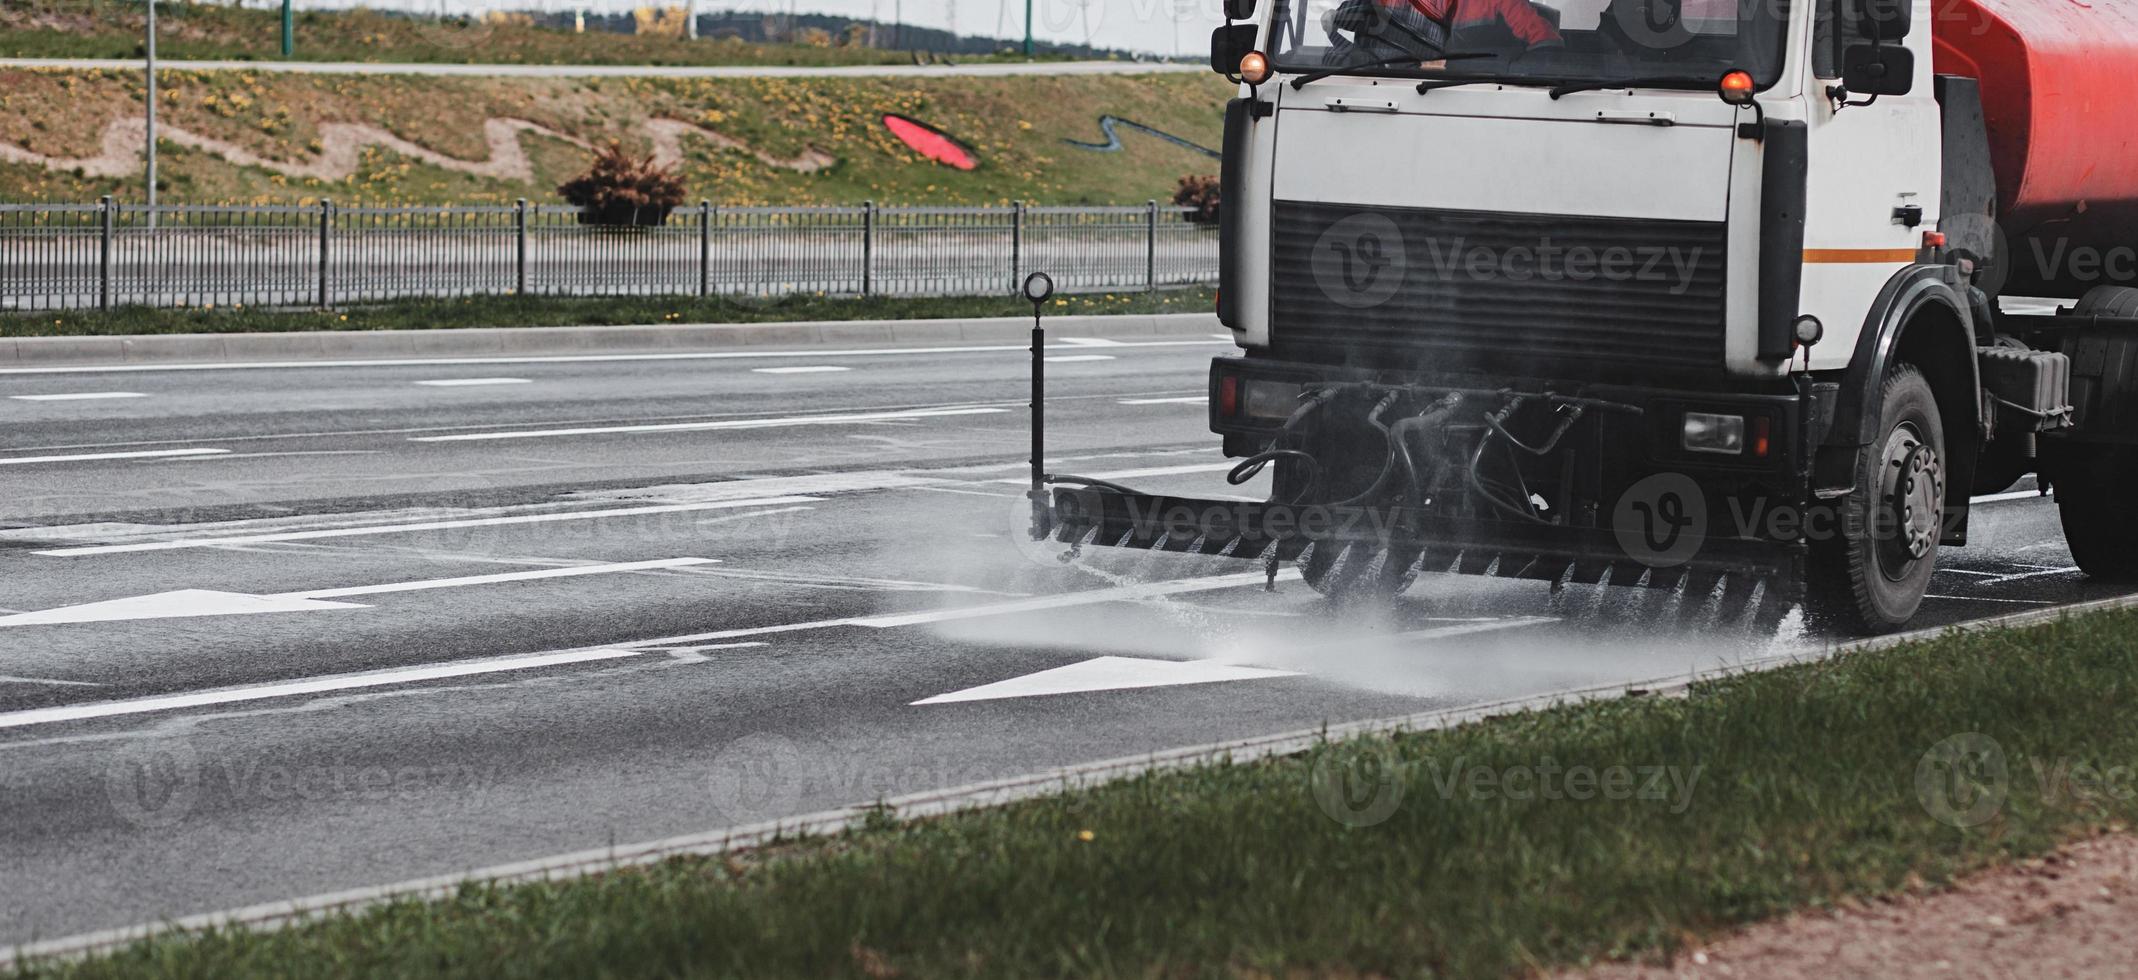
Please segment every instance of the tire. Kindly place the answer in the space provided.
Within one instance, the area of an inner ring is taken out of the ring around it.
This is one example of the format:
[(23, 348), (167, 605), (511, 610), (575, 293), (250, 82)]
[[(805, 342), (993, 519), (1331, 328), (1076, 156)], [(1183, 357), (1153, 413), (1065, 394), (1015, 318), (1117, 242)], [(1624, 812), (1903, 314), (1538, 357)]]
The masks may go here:
[(2053, 487), (2067, 544), (2078, 567), (2089, 577), (2119, 581), (2138, 580), (2138, 491), (2138, 448), (2124, 446), (2078, 445), (2060, 447)]
[[(2051, 475), (2066, 541), (2077, 565), (2090, 577), (2124, 581), (2138, 579), (2138, 501), (2132, 490), (2138, 486), (2138, 447), (2068, 443), (2056, 447), (2056, 465)], [(2138, 288), (2099, 285), (2084, 295), (2073, 309), (2074, 315), (2138, 316)]]
[(1806, 598), (1814, 625), (1829, 631), (1866, 634), (1891, 632), (1906, 624), (1919, 608), (1935, 568), (1944, 515), (1944, 432), (1941, 414), (1930, 385), (1917, 368), (1903, 363), (1886, 376), (1879, 399), (1880, 435), (1857, 453), (1856, 490), (1843, 501), (1840, 533), (1812, 542)]
[(1338, 602), (1388, 602), (1403, 594), (1415, 582), (1417, 553), (1405, 549), (1394, 551), (1363, 543), (1344, 544), (1323, 540), (1297, 562), (1304, 581), (1321, 595)]

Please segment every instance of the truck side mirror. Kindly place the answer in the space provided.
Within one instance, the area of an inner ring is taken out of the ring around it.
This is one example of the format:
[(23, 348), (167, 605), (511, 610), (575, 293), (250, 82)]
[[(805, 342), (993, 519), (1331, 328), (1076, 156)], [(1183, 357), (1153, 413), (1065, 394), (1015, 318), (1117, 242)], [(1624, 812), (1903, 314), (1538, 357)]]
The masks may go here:
[(1912, 88), (1914, 69), (1913, 53), (1905, 47), (1866, 43), (1851, 44), (1843, 53), (1843, 85), (1849, 93), (1872, 95), (1906, 95)]
[(1227, 21), (1243, 21), (1250, 20), (1253, 16), (1257, 5), (1256, 0), (1224, 0), (1223, 8)]
[(1862, 35), (1884, 43), (1896, 43), (1905, 39), (1912, 30), (1912, 0), (1854, 0), (1854, 10), (1858, 29)]
[(1238, 24), (1219, 27), (1212, 32), (1210, 69), (1219, 74), (1229, 77), (1239, 74), (1241, 58), (1253, 50), (1258, 29), (1254, 24)]

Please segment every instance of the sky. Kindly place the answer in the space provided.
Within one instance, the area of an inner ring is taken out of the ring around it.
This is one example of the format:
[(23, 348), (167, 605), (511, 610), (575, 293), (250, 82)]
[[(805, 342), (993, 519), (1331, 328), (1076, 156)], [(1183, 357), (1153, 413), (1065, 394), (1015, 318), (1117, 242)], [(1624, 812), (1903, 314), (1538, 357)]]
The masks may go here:
[[(1207, 52), (1210, 31), (1223, 21), (1219, 0), (1031, 0), (1035, 36), (1042, 41), (1077, 42), (1155, 54), (1195, 58)], [(820, 13), (953, 30), (962, 34), (1022, 39), (1025, 0), (695, 0), (699, 12)], [(479, 13), (491, 9), (624, 12), (641, 5), (684, 4), (690, 0), (370, 0), (362, 5), (378, 9), (403, 9), (429, 13)], [(299, 8), (335, 8), (358, 5), (351, 0), (295, 0)], [(273, 0), (246, 0), (246, 6), (280, 6)]]

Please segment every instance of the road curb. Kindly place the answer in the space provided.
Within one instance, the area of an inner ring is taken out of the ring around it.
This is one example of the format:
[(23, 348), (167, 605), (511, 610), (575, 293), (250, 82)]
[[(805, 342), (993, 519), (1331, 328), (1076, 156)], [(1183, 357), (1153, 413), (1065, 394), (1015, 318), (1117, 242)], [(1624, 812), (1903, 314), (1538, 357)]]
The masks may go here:
[[(338, 359), (560, 355), (596, 353), (661, 353), (763, 347), (857, 346), (1019, 342), (1028, 335), (1030, 317), (596, 326), (104, 336), (0, 339), (0, 368), (96, 367), (125, 365)], [(1051, 337), (1109, 339), (1200, 337), (1226, 332), (1211, 313), (1058, 316), (1045, 320)]]
[(2138, 594), (2072, 604), (1856, 641), (1787, 648), (1729, 666), (1641, 681), (1604, 684), (1470, 706), (1339, 724), (1059, 768), (1033, 774), (890, 798), (878, 802), (662, 840), (594, 849), (470, 871), (189, 916), (47, 940), (0, 951), (0, 968), (38, 960), (80, 957), (159, 935), (239, 926), (273, 930), (325, 915), (352, 913), (387, 901), (443, 899), (469, 884), (505, 884), (560, 880), (654, 863), (674, 857), (718, 855), (805, 836), (827, 836), (861, 826), (886, 807), (902, 819), (934, 817), (998, 806), (1157, 772), (1299, 754), (1325, 743), (1365, 735), (1443, 730), (1504, 715), (1625, 696), (1680, 697), (1697, 683), (1962, 633), (2040, 625), (2087, 613), (2138, 607)]

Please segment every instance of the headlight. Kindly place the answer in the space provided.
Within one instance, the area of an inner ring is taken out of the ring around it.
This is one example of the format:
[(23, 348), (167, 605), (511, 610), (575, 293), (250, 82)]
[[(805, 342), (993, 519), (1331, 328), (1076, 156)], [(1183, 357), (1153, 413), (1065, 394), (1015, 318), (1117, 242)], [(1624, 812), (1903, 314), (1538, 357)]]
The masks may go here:
[(1282, 420), (1287, 418), (1297, 409), (1302, 387), (1296, 383), (1261, 380), (1251, 380), (1246, 383), (1245, 413), (1249, 418)]
[(1708, 453), (1742, 455), (1745, 447), (1745, 421), (1744, 416), (1689, 412), (1684, 415), (1682, 445), (1686, 451)]

